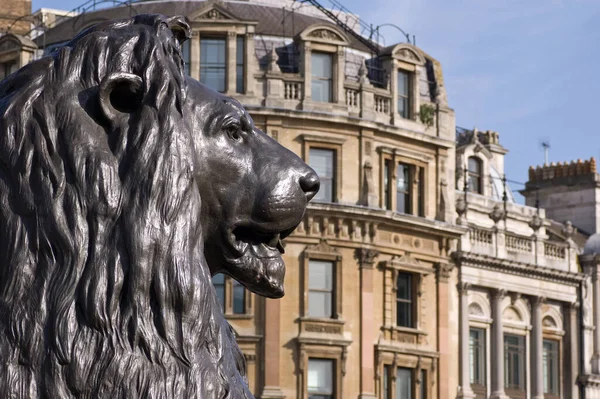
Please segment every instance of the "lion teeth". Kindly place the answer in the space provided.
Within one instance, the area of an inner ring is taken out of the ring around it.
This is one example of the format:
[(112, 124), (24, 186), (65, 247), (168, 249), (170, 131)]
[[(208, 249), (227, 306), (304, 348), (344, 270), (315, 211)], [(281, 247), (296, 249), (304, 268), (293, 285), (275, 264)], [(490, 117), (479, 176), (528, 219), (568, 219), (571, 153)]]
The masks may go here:
[(281, 254), (284, 254), (285, 253), (285, 249), (284, 248), (281, 240), (278, 240), (277, 244), (276, 245), (277, 248)]

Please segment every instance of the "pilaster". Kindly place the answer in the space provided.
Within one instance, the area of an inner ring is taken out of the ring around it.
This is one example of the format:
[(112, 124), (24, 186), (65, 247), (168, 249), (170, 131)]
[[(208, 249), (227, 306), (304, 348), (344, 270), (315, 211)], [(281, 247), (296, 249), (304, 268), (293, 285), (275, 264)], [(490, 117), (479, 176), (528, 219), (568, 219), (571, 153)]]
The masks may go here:
[(438, 374), (437, 378), (438, 394), (438, 399), (447, 399), (451, 390), (449, 386), (450, 362), (450, 347), (449, 336), (450, 332), (449, 327), (449, 305), (450, 299), (449, 295), (448, 282), (452, 274), (453, 265), (449, 263), (437, 263), (437, 308), (438, 332), (437, 330), (438, 343), (439, 361), (437, 370)]
[(195, 79), (199, 81), (200, 79), (200, 35), (198, 31), (193, 31), (190, 44), (190, 76)]
[(236, 61), (237, 33), (234, 31), (227, 31), (227, 66), (226, 91), (228, 95), (232, 96), (236, 94)]
[(490, 399), (509, 399), (504, 390), (504, 343), (502, 317), (502, 301), (508, 292), (496, 289), (491, 291), (492, 303), (492, 317), (493, 319), (491, 343), (491, 358), (494, 359), (494, 366), (491, 371), (491, 392)]
[(280, 318), (280, 300), (274, 299), (265, 299), (265, 317), (264, 360), (264, 387), (260, 397), (262, 399), (284, 399), (285, 397), (280, 387)]
[(470, 378), (469, 337), (470, 339), (469, 318), (469, 310), (468, 291), (470, 288), (470, 284), (462, 282), (457, 285), (459, 294), (460, 308), (460, 319), (459, 323), (460, 343), (460, 384), (457, 398), (462, 399), (476, 398), (471, 388)]
[(544, 399), (543, 374), (543, 337), (542, 314), (542, 303), (546, 300), (542, 297), (533, 297), (530, 299), (532, 318), (531, 347), (531, 377), (532, 399)]
[(373, 292), (373, 271), (375, 262), (375, 258), (379, 255), (379, 251), (367, 248), (360, 248), (356, 250), (356, 257), (358, 261), (360, 270), (360, 285), (361, 339), (360, 343), (361, 349), (360, 362), (361, 366), (360, 381), (360, 398), (369, 399), (375, 397), (375, 371), (374, 344), (376, 339), (375, 332), (375, 322), (373, 312), (374, 307)]

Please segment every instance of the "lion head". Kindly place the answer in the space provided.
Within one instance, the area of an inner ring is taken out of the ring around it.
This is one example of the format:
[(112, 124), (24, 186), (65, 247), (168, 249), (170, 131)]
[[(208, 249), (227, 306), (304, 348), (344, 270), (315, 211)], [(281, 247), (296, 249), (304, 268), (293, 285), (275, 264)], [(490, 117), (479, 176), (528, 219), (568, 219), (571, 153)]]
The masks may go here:
[(295, 229), (302, 219), (308, 202), (319, 190), (319, 180), (315, 172), (298, 157), (254, 126), (252, 118), (236, 100), (224, 96), (188, 77), (189, 114), (194, 116), (192, 120), (196, 147), (198, 179), (202, 201), (202, 216), (205, 239), (205, 253), (212, 274), (223, 272), (230, 275), (254, 293), (273, 298), (281, 297), (284, 293), (283, 283), (285, 270), (281, 255), (284, 251), (281, 241)]
[(245, 382), (244, 360), (231, 329), (224, 318), (210, 277), (219, 270), (232, 275), (253, 291), (274, 297), (282, 294), (283, 266), (277, 244), (301, 219), (306, 203), (318, 187), (318, 179), (306, 165), (253, 127), (251, 119), (237, 102), (225, 98), (184, 77), (180, 44), (191, 35), (185, 20), (157, 15), (139, 15), (131, 19), (105, 22), (86, 30), (52, 54), (28, 65), (0, 83), (0, 359), (0, 397), (252, 398)]

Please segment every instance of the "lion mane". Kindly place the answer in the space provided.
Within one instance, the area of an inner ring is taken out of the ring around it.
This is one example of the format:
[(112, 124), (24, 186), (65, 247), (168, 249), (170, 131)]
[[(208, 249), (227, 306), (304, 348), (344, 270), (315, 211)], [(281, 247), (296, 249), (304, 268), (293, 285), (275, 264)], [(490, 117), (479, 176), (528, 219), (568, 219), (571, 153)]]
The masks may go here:
[[(191, 35), (185, 20), (157, 15), (139, 15), (131, 19), (105, 22), (86, 30), (52, 54), (28, 65), (0, 83), (0, 397), (13, 398), (252, 398), (246, 383), (244, 360), (232, 330), (223, 316), (203, 254), (199, 189), (193, 175), (194, 146), (184, 111), (186, 88), (180, 43)], [(125, 123), (115, 124), (98, 113), (98, 104), (90, 99), (106, 77), (116, 72), (138, 75), (143, 83), (137, 93), (142, 105)]]

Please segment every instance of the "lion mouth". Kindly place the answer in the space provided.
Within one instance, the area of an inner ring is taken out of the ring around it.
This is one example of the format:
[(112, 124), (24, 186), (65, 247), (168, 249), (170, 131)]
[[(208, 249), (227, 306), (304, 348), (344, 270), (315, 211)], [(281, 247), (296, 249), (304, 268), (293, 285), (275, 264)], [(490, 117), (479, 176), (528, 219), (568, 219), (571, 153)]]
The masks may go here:
[(229, 235), (230, 244), (238, 257), (245, 255), (250, 250), (256, 257), (263, 258), (275, 258), (280, 256), (286, 252), (281, 241), (293, 231), (295, 227), (281, 231), (266, 231), (255, 225), (239, 225), (232, 229)]

